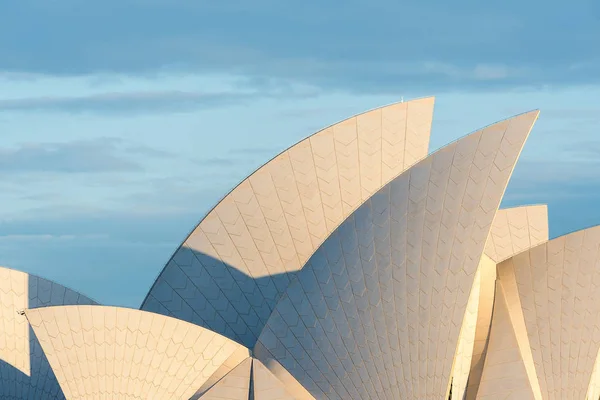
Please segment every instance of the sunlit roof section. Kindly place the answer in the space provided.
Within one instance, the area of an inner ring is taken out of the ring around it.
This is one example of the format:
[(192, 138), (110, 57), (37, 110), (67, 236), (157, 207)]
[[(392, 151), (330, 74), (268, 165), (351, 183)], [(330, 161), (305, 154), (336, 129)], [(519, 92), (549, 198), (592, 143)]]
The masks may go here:
[(64, 393), (68, 400), (103, 398), (136, 399), (189, 399), (196, 391), (241, 345), (214, 332), (190, 323), (161, 315), (127, 308), (96, 306), (60, 306), (25, 310), (26, 316), (34, 331)]
[(254, 345), (281, 294), (285, 291), (294, 275), (336, 227), (361, 204), (391, 179), (427, 155), (434, 103), (433, 97), (393, 104), (360, 114), (326, 128), (289, 148), (268, 162), (243, 181), (211, 210), (178, 249), (159, 276), (142, 305), (142, 309), (176, 317), (206, 327), (250, 347)]
[(277, 361), (317, 399), (447, 398), (459, 335), (477, 270), (493, 220), (518, 157), (538, 114), (533, 111), (494, 124), (460, 139), (427, 157), (387, 184), (347, 218), (313, 255), (279, 302), (260, 337), (257, 347)]
[[(585, 398), (589, 390), (600, 345), (597, 334), (600, 330), (600, 254), (600, 227), (594, 227), (556, 238), (514, 256), (498, 265), (499, 281), (510, 318), (503, 320), (503, 324), (497, 323), (497, 330), (514, 333), (527, 376), (533, 391), (534, 398)], [(495, 367), (491, 359), (487, 359), (484, 368), (480, 393), (484, 394), (490, 392), (482, 385), (491, 379), (496, 379), (504, 373), (516, 374), (517, 369), (506, 370), (502, 367)], [(498, 352), (493, 340), (494, 329), (491, 334), (488, 353)], [(506, 385), (503, 393), (494, 392), (498, 397), (508, 392), (512, 386)], [(496, 302), (501, 306), (502, 297), (497, 296)]]
[(28, 308), (74, 304), (96, 304), (93, 300), (81, 294), (56, 283), (37, 276), (14, 270), (8, 268), (0, 267), (0, 399), (65, 399), (52, 370), (36, 337), (32, 332), (22, 311)]

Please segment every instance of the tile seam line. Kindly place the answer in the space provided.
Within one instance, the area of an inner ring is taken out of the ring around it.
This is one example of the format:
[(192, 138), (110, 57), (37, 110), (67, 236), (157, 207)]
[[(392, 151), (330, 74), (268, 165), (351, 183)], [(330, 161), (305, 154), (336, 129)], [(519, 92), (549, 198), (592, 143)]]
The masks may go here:
[[(347, 120), (369, 112), (375, 110), (393, 106), (393, 105), (401, 103), (408, 103), (426, 99), (434, 99), (434, 96), (426, 96), (412, 99), (406, 102), (402, 99), (401, 101), (394, 102), (362, 112), (353, 115), (338, 121), (323, 128), (318, 131), (311, 134), (297, 142), (286, 148), (260, 166), (238, 183), (215, 203), (204, 215), (188, 233), (185, 238), (168, 259), (157, 275), (147, 292), (150, 293), (154, 287), (156, 282), (161, 275), (164, 268), (173, 257), (179, 248), (183, 246), (209, 214), (216, 209), (216, 207), (238, 187), (243, 181), (248, 179), (252, 176), (259, 170), (279, 156), (287, 152), (299, 144), (310, 139), (319, 133), (324, 131)], [(147, 294), (138, 308), (142, 308), (146, 302)]]

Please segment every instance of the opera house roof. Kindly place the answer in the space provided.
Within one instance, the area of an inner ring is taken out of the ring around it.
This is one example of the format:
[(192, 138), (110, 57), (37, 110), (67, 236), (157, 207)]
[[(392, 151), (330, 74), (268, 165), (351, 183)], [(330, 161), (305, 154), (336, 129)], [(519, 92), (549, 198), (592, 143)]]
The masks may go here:
[(549, 240), (547, 206), (538, 205), (499, 209), (507, 184), (539, 111), (531, 111), (488, 125), (428, 155), (434, 98), (423, 98), (378, 108), (337, 123), (288, 148), (247, 177), (211, 209), (178, 248), (151, 287), (139, 310), (102, 305), (57, 283), (7, 268), (0, 268), (0, 399), (200, 399), (204, 400), (413, 399), (600, 399), (600, 227), (594, 227)]

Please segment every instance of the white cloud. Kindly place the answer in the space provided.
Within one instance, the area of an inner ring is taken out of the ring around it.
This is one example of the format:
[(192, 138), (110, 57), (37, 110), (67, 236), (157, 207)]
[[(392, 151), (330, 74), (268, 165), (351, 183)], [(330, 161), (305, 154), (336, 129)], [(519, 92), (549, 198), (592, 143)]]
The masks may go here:
[(475, 79), (482, 80), (493, 80), (504, 79), (510, 76), (510, 71), (508, 66), (501, 65), (477, 64), (474, 69), (474, 75)]
[(96, 234), (96, 235), (91, 234), (85, 235), (64, 235), (42, 234), (22, 235), (17, 234), (13, 235), (0, 235), (0, 242), (4, 242), (6, 245), (6, 242), (34, 242), (34, 243), (42, 241), (46, 242), (51, 241), (62, 241), (85, 240), (92, 240), (105, 239), (109, 236), (105, 235)]
[(221, 98), (289, 96), (314, 96), (320, 93), (318, 88), (291, 80), (268, 78), (258, 79), (229, 74), (197, 74), (172, 71), (154, 72), (150, 75), (134, 76), (114, 74), (96, 74), (84, 76), (56, 76), (36, 74), (25, 74), (28, 79), (19, 79), (20, 74), (10, 73), (0, 74), (0, 110), (21, 109), (73, 108), (79, 103), (93, 111), (94, 106), (107, 105), (113, 102), (125, 109), (129, 109), (126, 103), (149, 102), (162, 99), (173, 102), (180, 101), (208, 101)]

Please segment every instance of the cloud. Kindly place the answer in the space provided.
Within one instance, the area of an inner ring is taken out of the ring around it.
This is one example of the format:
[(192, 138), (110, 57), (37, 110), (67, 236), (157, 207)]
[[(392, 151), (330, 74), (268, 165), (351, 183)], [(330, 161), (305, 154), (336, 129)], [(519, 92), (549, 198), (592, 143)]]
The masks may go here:
[(196, 164), (202, 166), (231, 167), (254, 164), (257, 162), (261, 165), (283, 151), (285, 149), (280, 149), (269, 147), (249, 147), (247, 148), (235, 148), (227, 151), (227, 157), (210, 157), (198, 159), (193, 161)]
[(0, 111), (63, 111), (74, 113), (89, 112), (130, 114), (142, 111), (144, 112), (159, 111), (163, 112), (174, 111), (180, 112), (199, 108), (206, 109), (234, 104), (246, 101), (251, 98), (256, 98), (256, 95), (242, 94), (225, 94), (172, 91), (164, 91), (160, 92), (122, 92), (106, 93), (81, 97), (33, 97), (29, 98), (0, 100)]
[[(460, 0), (449, 3), (425, 1), (405, 3), (383, 0), (367, 4), (357, 1), (333, 1), (323, 5), (321, 1), (310, 0), (291, 8), (270, 0), (258, 0), (250, 6), (239, 1), (223, 3), (155, 0), (151, 2), (110, 0), (75, 8), (72, 1), (52, 7), (39, 0), (12, 2), (5, 11), (14, 17), (0, 25), (0, 70), (18, 73), (38, 72), (61, 75), (75, 75), (99, 73), (148, 74), (164, 69), (203, 72), (215, 71), (258, 77), (273, 77), (297, 79), (324, 87), (350, 90), (384, 92), (431, 88), (437, 92), (450, 88), (497, 88), (546, 85), (568, 85), (600, 82), (598, 71), (600, 59), (594, 50), (600, 30), (598, 1), (576, 0), (566, 9), (556, 0), (544, 5), (509, 0), (498, 4)], [(23, 31), (20, 23), (25, 18), (36, 28), (36, 36)], [(111, 18), (110, 29), (104, 24), (105, 18)]]
[(192, 110), (200, 110), (235, 105), (265, 99), (293, 99), (313, 97), (321, 93), (317, 88), (284, 79), (247, 77), (235, 75), (195, 74), (176, 72), (161, 73), (150, 76), (136, 77), (119, 74), (96, 74), (74, 77), (67, 77), (47, 75), (38, 75), (30, 79), (10, 79), (10, 74), (4, 76), (0, 75), (0, 86), (6, 86), (0, 96), (0, 112), (21, 111), (56, 111), (72, 113), (92, 113), (129, 115), (152, 112), (184, 112)]
[(511, 72), (507, 66), (501, 65), (486, 65), (480, 64), (475, 66), (474, 71), (474, 75), (475, 79), (482, 80), (496, 80), (508, 78), (510, 76)]
[(85, 239), (90, 239), (95, 240), (102, 239), (106, 239), (106, 236), (102, 235), (84, 235), (80, 236), (70, 235), (62, 235), (40, 234), (21, 235), (17, 234), (18, 235), (0, 235), (0, 242), (27, 242), (50, 241), (69, 241)]
[[(139, 242), (149, 244), (157, 244), (171, 241), (175, 239), (182, 239), (202, 214), (202, 210), (188, 209), (175, 212), (169, 210), (165, 212), (155, 209), (149, 212), (110, 210), (95, 210), (89, 213), (78, 211), (70, 212), (55, 206), (46, 208), (46, 213), (35, 213), (35, 217), (24, 215), (19, 218), (4, 221), (0, 230), (0, 238), (9, 239), (30, 239), (34, 241), (42, 239), (81, 239), (119, 241), (125, 243)], [(158, 225), (161, 229), (154, 229)]]
[[(38, 143), (23, 144), (14, 148), (0, 148), (0, 173), (30, 173), (34, 172), (53, 173), (93, 173), (116, 172), (133, 172), (143, 170), (139, 164), (126, 158), (121, 152), (120, 148), (121, 140), (107, 137), (90, 140), (84, 140), (68, 142)], [(167, 154), (144, 146), (127, 146), (128, 149), (148, 155), (163, 155)]]

